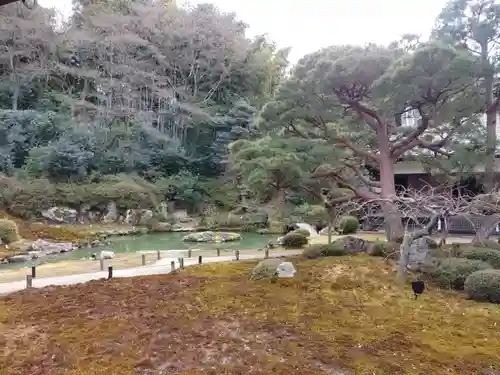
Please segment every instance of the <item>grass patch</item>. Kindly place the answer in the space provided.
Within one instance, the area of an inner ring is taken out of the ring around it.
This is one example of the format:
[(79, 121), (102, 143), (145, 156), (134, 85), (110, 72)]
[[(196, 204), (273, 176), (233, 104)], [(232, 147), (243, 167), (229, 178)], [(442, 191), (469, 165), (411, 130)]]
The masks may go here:
[(256, 261), (222, 263), (191, 267), (175, 275), (154, 276), (91, 282), (81, 285), (25, 291), (0, 300), (0, 347), (6, 348), (0, 360), (0, 375), (83, 375), (92, 374), (121, 375), (166, 373), (184, 375), (243, 374), (313, 375), (342, 373), (347, 374), (429, 374), (470, 375), (488, 368), (500, 370), (500, 312), (496, 306), (468, 301), (458, 294), (431, 289), (416, 301), (411, 298), (411, 289), (393, 285), (392, 266), (374, 258), (362, 255), (354, 257), (326, 258), (319, 260), (293, 260), (299, 273), (295, 279), (254, 282), (247, 279)]

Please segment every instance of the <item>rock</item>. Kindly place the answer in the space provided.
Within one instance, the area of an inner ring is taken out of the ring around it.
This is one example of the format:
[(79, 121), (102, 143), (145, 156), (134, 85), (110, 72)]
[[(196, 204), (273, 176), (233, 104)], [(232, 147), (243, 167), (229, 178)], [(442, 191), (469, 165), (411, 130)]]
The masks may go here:
[(32, 259), (31, 255), (27, 254), (22, 254), (24, 255), (17, 255), (10, 257), (7, 258), (9, 263), (24, 263), (29, 261)]
[(95, 211), (88, 211), (87, 216), (86, 214), (88, 222), (93, 224), (94, 223), (98, 223), (100, 219), (100, 213)]
[(335, 245), (339, 244), (341, 245), (351, 253), (355, 253), (354, 254), (362, 252), (367, 252), (368, 248), (369, 248), (370, 242), (366, 241), (361, 238), (352, 236), (345, 236), (343, 237), (338, 239), (332, 242), (332, 246), (334, 243)]
[(60, 243), (52, 242), (41, 239), (38, 239), (31, 244), (30, 251), (33, 251), (43, 255), (48, 255), (68, 252), (72, 251), (78, 248), (78, 246), (72, 243)]
[(16, 252), (20, 252), (25, 253), (31, 250), (33, 242), (33, 241), (22, 239), (21, 240), (13, 242), (9, 244), (9, 248)]
[(269, 230), (265, 228), (261, 229), (259, 229), (255, 232), (258, 234), (265, 235), (269, 233)]
[(82, 204), (80, 207), (78, 214), (78, 223), (83, 224), (89, 223), (90, 222), (88, 219), (88, 214), (91, 208), (92, 207), (88, 204)]
[(163, 222), (159, 222), (152, 225), (151, 230), (153, 232), (171, 232), (172, 230), (172, 225), (169, 223)]
[(59, 223), (76, 223), (78, 216), (78, 211), (74, 209), (67, 207), (52, 207), (52, 208), (45, 210), (41, 212), (42, 216), (48, 220)]
[(197, 228), (193, 227), (186, 227), (179, 224), (174, 224), (171, 229), (172, 232), (196, 232)]
[(119, 218), (119, 214), (116, 203), (114, 202), (110, 202), (107, 206), (104, 214), (101, 220), (101, 222), (107, 224), (116, 222)]
[[(329, 229), (328, 225), (327, 227), (323, 228), (319, 233), (321, 235), (328, 235)], [(334, 229), (332, 227), (332, 234), (335, 234), (336, 233)]]
[(278, 266), (277, 271), (277, 276), (280, 278), (290, 278), (294, 277), (297, 271), (296, 270), (292, 262), (283, 262)]
[(296, 274), (296, 270), (292, 262), (286, 262), (281, 259), (266, 259), (259, 262), (254, 268), (251, 273), (250, 278), (252, 280), (259, 280), (268, 278), (272, 279), (280, 277), (284, 277), (288, 278), (292, 277)]
[(115, 255), (116, 254), (112, 251), (101, 251), (100, 255), (100, 259), (103, 260), (107, 260), (114, 259)]
[(144, 210), (139, 220), (139, 225), (147, 225), (152, 219), (154, 215), (153, 211), (151, 210)]
[(223, 242), (236, 241), (241, 239), (241, 235), (237, 233), (227, 232), (218, 232), (206, 231), (204, 232), (198, 232), (187, 235), (183, 238), (183, 241), (190, 242), (197, 242), (212, 243)]
[(429, 237), (422, 237), (412, 242), (410, 246), (409, 253), (409, 259), (407, 267), (412, 270), (417, 270), (426, 265), (430, 263), (432, 257), (430, 251), (434, 241)]
[(157, 211), (159, 215), (162, 219), (167, 220), (169, 215), (168, 214), (168, 205), (166, 202), (162, 202), (158, 205), (157, 210)]
[(177, 221), (183, 223), (189, 222), (190, 220), (188, 215), (187, 210), (178, 210), (174, 212), (173, 213), (172, 215), (176, 222)]
[(151, 210), (147, 209), (129, 209), (126, 213), (124, 220), (125, 224), (136, 225), (146, 225), (150, 222), (153, 217), (153, 213)]

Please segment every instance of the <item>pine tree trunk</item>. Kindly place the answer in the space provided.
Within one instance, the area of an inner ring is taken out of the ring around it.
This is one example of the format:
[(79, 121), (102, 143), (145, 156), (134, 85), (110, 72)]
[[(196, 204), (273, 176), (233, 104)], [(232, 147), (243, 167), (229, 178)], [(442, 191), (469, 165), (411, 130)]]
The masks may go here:
[(385, 156), (381, 150), (380, 159), (380, 181), (381, 185), (382, 211), (384, 218), (384, 223), (386, 235), (388, 241), (401, 241), (404, 235), (404, 231), (401, 214), (398, 210), (396, 204), (391, 201), (396, 197), (396, 193), (394, 177), (394, 164), (387, 152)]
[(489, 215), (487, 216), (483, 216), (478, 228), (476, 229), (476, 233), (473, 241), (477, 241), (479, 242), (483, 241), (488, 240), (495, 230), (497, 225), (500, 223), (500, 215)]
[(486, 194), (492, 192), (495, 187), (494, 174), (494, 168), (497, 138), (496, 131), (496, 122), (497, 112), (491, 109), (494, 98), (493, 92), (494, 86), (494, 77), (491, 64), (489, 60), (489, 55), (488, 44), (481, 45), (481, 57), (484, 67), (485, 65), (484, 80), (486, 119), (487, 138), (486, 141), (486, 153), (487, 159), (485, 165), (484, 186), (486, 190)]

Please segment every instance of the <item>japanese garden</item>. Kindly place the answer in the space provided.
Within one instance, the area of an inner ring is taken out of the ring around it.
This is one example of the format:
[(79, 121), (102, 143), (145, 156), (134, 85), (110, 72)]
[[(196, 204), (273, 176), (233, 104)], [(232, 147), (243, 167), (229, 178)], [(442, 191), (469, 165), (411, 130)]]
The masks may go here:
[[(500, 371), (500, 156), (497, 135), (500, 106), (500, 2), (493, 0), (450, 0), (436, 17), (435, 25), (426, 36), (407, 34), (389, 44), (331, 45), (290, 62), (290, 48), (279, 46), (266, 35), (249, 36), (246, 21), (209, 3), (183, 7), (172, 1), (128, 0), (73, 0), (73, 16), (61, 22), (55, 10), (37, 6), (29, 9), (17, 1), (0, 8), (0, 343), (0, 375), (175, 375), (256, 374), (301, 375), (402, 374), (499, 375)], [(104, 264), (123, 272), (120, 277), (105, 279)]]

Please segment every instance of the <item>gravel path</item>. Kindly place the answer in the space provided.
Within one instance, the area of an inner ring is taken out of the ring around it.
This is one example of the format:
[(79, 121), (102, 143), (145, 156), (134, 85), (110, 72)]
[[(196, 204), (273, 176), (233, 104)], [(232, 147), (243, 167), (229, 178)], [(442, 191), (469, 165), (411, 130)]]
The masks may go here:
[[(87, 273), (67, 276), (49, 277), (33, 279), (33, 288), (40, 288), (52, 285), (72, 285), (100, 279), (107, 278), (108, 274), (107, 270), (91, 273)], [(113, 271), (113, 277), (116, 278), (140, 276), (150, 275), (167, 274), (171, 272), (171, 262), (175, 261), (175, 267), (179, 268), (179, 263), (177, 258), (164, 258), (159, 260), (153, 265), (126, 269), (116, 270)], [(0, 296), (21, 290), (26, 289), (26, 280), (4, 283), (0, 283)], [(203, 263), (223, 262), (234, 261), (235, 259), (234, 255), (216, 257), (207, 257), (203, 259)], [(270, 252), (269, 256), (274, 258), (287, 256), (298, 255), (302, 251), (282, 251), (280, 252)], [(260, 259), (264, 258), (264, 252), (253, 254), (240, 254), (240, 260)], [(184, 258), (184, 267), (198, 264), (198, 256), (190, 258)]]

